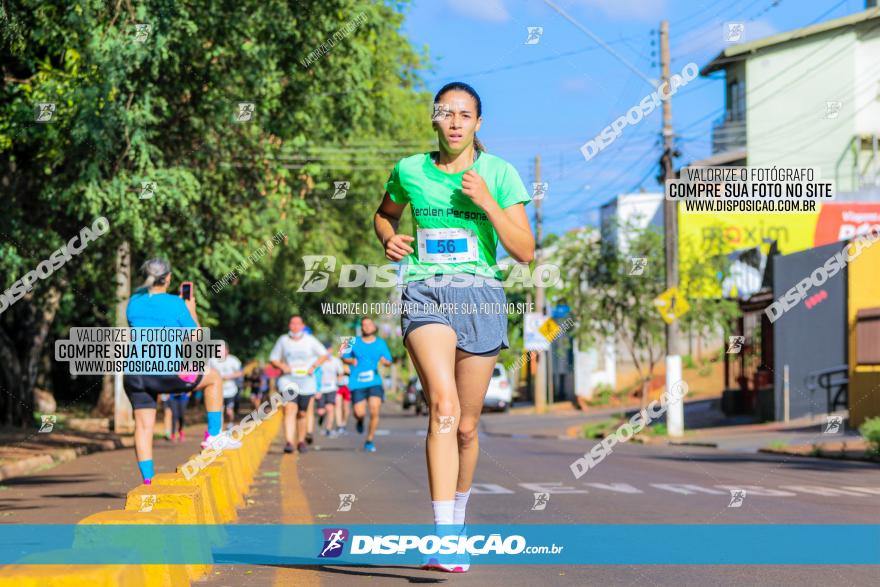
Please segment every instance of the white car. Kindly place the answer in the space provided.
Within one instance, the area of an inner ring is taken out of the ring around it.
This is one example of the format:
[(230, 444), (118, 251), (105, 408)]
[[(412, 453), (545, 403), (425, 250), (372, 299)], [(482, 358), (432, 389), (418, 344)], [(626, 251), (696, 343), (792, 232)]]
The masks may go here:
[(512, 403), (512, 388), (507, 375), (501, 363), (495, 365), (484, 401), (484, 408), (507, 411)]

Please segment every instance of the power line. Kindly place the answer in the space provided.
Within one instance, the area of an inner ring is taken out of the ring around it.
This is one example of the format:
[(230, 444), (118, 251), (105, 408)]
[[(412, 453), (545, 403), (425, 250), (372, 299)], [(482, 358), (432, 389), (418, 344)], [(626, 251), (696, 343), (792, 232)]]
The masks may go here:
[(626, 59), (596, 35), (574, 19), (561, 8), (550, 0), (544, 0), (545, 3), (556, 11), (564, 18), (587, 35), (614, 57), (637, 75), (648, 83), (652, 88), (656, 88), (654, 81), (646, 76)]

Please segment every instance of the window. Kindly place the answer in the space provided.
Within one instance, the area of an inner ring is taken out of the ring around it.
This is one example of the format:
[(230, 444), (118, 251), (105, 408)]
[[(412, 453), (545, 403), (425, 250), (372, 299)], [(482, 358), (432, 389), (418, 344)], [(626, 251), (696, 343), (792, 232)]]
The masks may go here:
[(745, 116), (745, 88), (744, 83), (738, 80), (732, 80), (728, 87), (727, 121), (743, 121)]

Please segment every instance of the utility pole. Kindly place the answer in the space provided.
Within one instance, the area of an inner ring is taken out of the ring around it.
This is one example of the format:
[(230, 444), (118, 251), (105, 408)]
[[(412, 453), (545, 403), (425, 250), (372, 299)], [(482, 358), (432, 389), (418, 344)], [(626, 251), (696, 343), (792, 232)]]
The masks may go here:
[[(668, 200), (664, 197), (664, 234), (666, 277), (666, 289), (677, 287), (679, 279), (678, 264), (678, 247), (677, 202)], [(666, 375), (665, 380), (667, 393), (676, 388), (682, 376), (678, 323), (676, 318), (666, 326)], [(666, 181), (675, 177), (673, 162), (674, 149), (672, 123), (671, 95), (662, 102), (662, 117), (663, 153), (661, 161), (664, 190)], [(660, 24), (660, 48), (662, 83), (668, 97), (670, 77), (669, 22), (664, 19)], [(676, 437), (682, 436), (684, 431), (683, 397), (678, 401), (667, 403), (667, 428), (669, 436)]]
[[(548, 356), (545, 351), (537, 351), (534, 355), (537, 361), (534, 394), (535, 409), (538, 414), (546, 411), (547, 397), (547, 387), (546, 364)], [(534, 200), (535, 206), (536, 234), (535, 266), (539, 267), (542, 262), (542, 198)], [(535, 300), (536, 310), (540, 315), (544, 316), (544, 291), (542, 285), (536, 285)], [(540, 155), (535, 155), (535, 180), (536, 184), (541, 184), (541, 176)]]

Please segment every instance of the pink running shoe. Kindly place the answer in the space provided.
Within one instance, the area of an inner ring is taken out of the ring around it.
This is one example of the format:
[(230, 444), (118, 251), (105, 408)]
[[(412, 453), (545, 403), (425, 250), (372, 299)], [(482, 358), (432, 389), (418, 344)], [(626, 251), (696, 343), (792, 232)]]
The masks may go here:
[(182, 442), (185, 440), (185, 434), (183, 430), (181, 430), (179, 434), (179, 441)]
[(424, 570), (434, 570), (453, 573), (463, 573), (469, 570), (469, 564), (448, 564), (440, 563), (436, 558), (432, 558), (420, 567)]
[(144, 479), (143, 484), (146, 485), (151, 485), (151, 479)]

